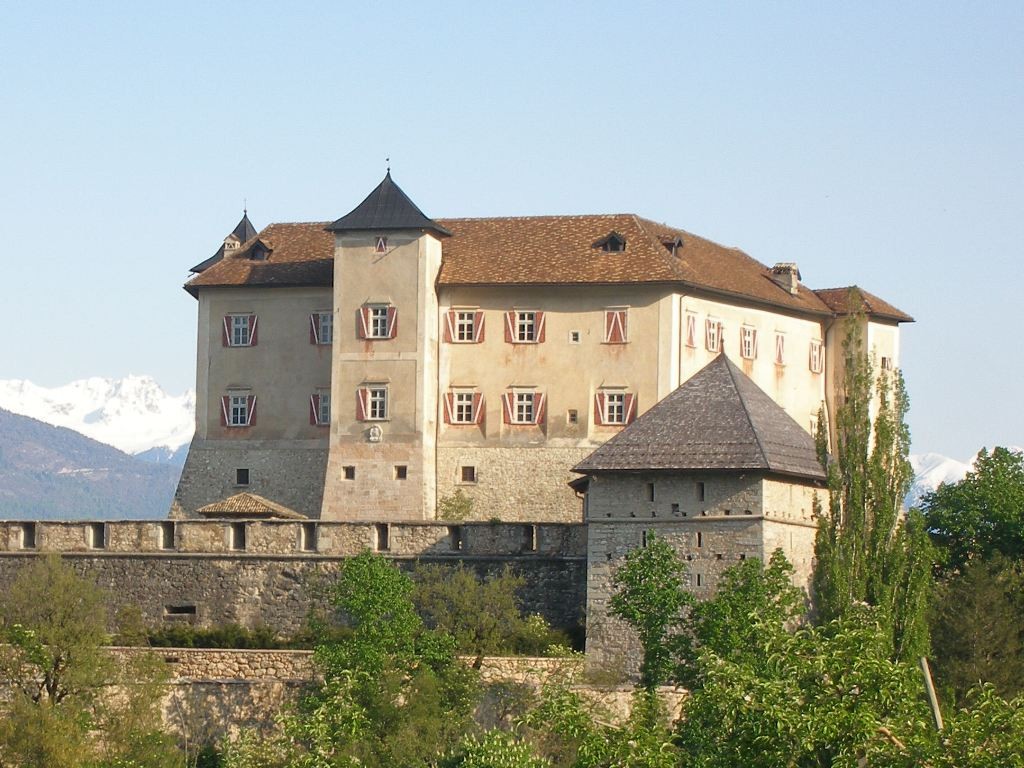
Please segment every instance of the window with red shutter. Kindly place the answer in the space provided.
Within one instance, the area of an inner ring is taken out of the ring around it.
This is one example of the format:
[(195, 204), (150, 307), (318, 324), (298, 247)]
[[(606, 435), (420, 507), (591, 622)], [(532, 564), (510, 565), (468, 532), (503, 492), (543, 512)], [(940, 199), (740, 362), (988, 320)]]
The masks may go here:
[(360, 339), (381, 340), (396, 338), (398, 325), (397, 310), (394, 306), (385, 304), (369, 304), (360, 308), (358, 312), (358, 335)]
[(444, 340), (449, 343), (481, 343), (483, 339), (483, 311), (471, 309), (454, 309), (447, 312), (445, 317)]
[(332, 344), (333, 338), (333, 313), (329, 311), (323, 311), (310, 314), (310, 343), (317, 345), (328, 345)]
[(257, 315), (249, 313), (242, 314), (228, 314), (223, 317), (222, 345), (232, 347), (242, 347), (255, 346), (257, 342)]
[(775, 363), (778, 365), (785, 365), (785, 335), (781, 333), (776, 333), (775, 340)]
[(544, 343), (545, 339), (546, 325), (545, 313), (537, 310), (515, 310), (505, 313), (505, 342), (516, 344), (527, 344)]
[(744, 326), (741, 328), (740, 341), (740, 354), (743, 359), (755, 359), (757, 354), (757, 333), (756, 329), (750, 326)]
[(696, 334), (697, 318), (695, 314), (688, 311), (685, 316), (685, 343), (687, 347), (694, 348), (696, 347)]
[(310, 396), (310, 424), (317, 426), (329, 426), (330, 422), (330, 393), (326, 390), (321, 390)]
[(388, 419), (388, 387), (384, 384), (370, 384), (357, 389), (356, 408), (356, 421), (379, 421)]
[(614, 344), (622, 344), (628, 341), (627, 329), (628, 309), (622, 308), (613, 308), (605, 310), (605, 343)]
[(721, 321), (709, 317), (706, 321), (706, 349), (710, 352), (716, 353), (720, 351), (722, 342), (723, 332), (723, 325)]
[(609, 390), (600, 390), (595, 394), (594, 405), (594, 419), (596, 425), (627, 425), (635, 419), (636, 407), (636, 399), (635, 394), (622, 390)]
[(546, 420), (546, 398), (545, 393), (534, 390), (514, 389), (503, 394), (503, 423), (514, 425), (532, 425), (543, 424)]
[(820, 374), (823, 370), (824, 354), (824, 349), (821, 340), (813, 340), (810, 342), (809, 359), (809, 368), (811, 372)]
[(231, 391), (221, 398), (221, 424), (230, 428), (248, 427), (255, 424), (256, 397), (244, 391)]

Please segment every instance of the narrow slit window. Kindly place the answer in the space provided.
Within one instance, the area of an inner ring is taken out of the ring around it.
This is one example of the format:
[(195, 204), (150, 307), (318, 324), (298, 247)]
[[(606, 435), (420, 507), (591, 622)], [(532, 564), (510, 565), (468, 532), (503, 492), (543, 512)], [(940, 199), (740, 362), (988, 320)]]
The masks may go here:
[(171, 550), (175, 548), (175, 540), (176, 526), (173, 521), (160, 522), (159, 540), (161, 549), (166, 550)]
[(35, 522), (26, 522), (21, 524), (20, 529), (20, 545), (21, 549), (35, 549), (37, 545), (37, 531)]
[(532, 524), (523, 525), (522, 532), (523, 540), (522, 545), (523, 551), (534, 552), (537, 550), (537, 526)]
[(390, 550), (390, 526), (386, 523), (379, 523), (374, 525), (375, 539), (375, 550), (379, 552), (385, 552)]
[(231, 550), (236, 551), (245, 551), (247, 543), (246, 540), (246, 524), (242, 522), (235, 522), (230, 524), (229, 533), (229, 545)]
[(463, 548), (463, 531), (461, 526), (449, 526), (448, 531), (451, 549), (454, 551), (461, 551)]
[(300, 533), (300, 550), (306, 552), (316, 552), (318, 545), (318, 528), (316, 523), (310, 522), (305, 522), (301, 524)]
[(90, 523), (87, 530), (88, 544), (91, 549), (105, 549), (107, 544), (106, 527), (104, 523)]

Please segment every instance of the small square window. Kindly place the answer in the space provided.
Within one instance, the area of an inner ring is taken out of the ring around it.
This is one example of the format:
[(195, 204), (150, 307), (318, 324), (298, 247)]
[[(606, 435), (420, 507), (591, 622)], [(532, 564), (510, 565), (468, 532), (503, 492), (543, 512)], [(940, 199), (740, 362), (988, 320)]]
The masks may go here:
[(236, 468), (235, 477), (235, 486), (248, 486), (250, 483), (250, 468)]
[(460, 467), (461, 482), (466, 483), (477, 483), (477, 476), (476, 467), (471, 465), (465, 465)]
[(394, 465), (394, 476), (396, 480), (406, 480), (408, 476), (408, 467), (405, 465)]
[(567, 412), (567, 423), (570, 425), (575, 425), (579, 423), (578, 412), (576, 409), (569, 409)]
[(356, 470), (355, 466), (348, 465), (343, 467), (343, 476), (344, 480), (354, 480), (355, 478)]
[(569, 333), (569, 344), (579, 344), (581, 341), (581, 332), (578, 330), (570, 330)]

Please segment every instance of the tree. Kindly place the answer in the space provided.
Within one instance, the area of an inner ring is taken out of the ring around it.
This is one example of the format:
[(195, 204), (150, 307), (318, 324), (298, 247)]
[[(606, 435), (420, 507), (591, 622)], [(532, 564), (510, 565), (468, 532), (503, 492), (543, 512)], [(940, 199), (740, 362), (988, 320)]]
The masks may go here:
[(958, 571), (974, 558), (988, 559), (997, 553), (1015, 561), (1024, 559), (1024, 454), (997, 446), (990, 454), (983, 448), (976, 457), (973, 468), (960, 482), (944, 485), (923, 497), (922, 506), (928, 526), (945, 555), (944, 565), (947, 570)]
[(641, 666), (641, 685), (652, 690), (667, 681), (672, 671), (674, 652), (678, 642), (678, 629), (681, 625), (683, 610), (693, 604), (693, 596), (684, 589), (685, 566), (673, 548), (662, 538), (652, 534), (648, 535), (646, 547), (631, 551), (612, 579), (616, 590), (610, 601), (611, 613), (625, 621), (637, 632), (643, 651)]
[(0, 767), (28, 765), (99, 766), (131, 763), (156, 768), (180, 765), (183, 761), (172, 740), (163, 733), (159, 707), (163, 691), (164, 666), (153, 658), (141, 654), (116, 665), (106, 649), (106, 595), (93, 583), (79, 576), (55, 555), (37, 560), (21, 570), (0, 605), (0, 637), (4, 644), (0, 657), (0, 685), (13, 694), (0, 725)]
[(822, 624), (845, 615), (855, 603), (862, 602), (879, 608), (878, 616), (890, 634), (893, 658), (910, 659), (925, 653), (928, 647), (927, 606), (932, 552), (919, 514), (904, 515), (902, 505), (913, 478), (907, 455), (911, 438), (905, 419), (909, 403), (900, 371), (882, 371), (875, 381), (872, 362), (864, 347), (860, 315), (848, 318), (843, 346), (844, 376), (834, 427), (835, 455), (829, 459), (825, 414), (819, 418), (818, 449), (827, 473), (829, 511), (817, 509), (819, 520), (815, 549), (817, 564), (813, 578), (815, 609)]

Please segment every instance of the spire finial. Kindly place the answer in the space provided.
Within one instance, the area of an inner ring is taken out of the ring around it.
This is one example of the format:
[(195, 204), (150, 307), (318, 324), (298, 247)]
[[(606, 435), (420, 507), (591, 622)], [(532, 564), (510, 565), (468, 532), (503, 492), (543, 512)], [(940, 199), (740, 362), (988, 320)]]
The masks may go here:
[(386, 157), (386, 171), (389, 175), (390, 171), (390, 157)]
[(247, 216), (247, 198), (243, 198), (243, 216)]

